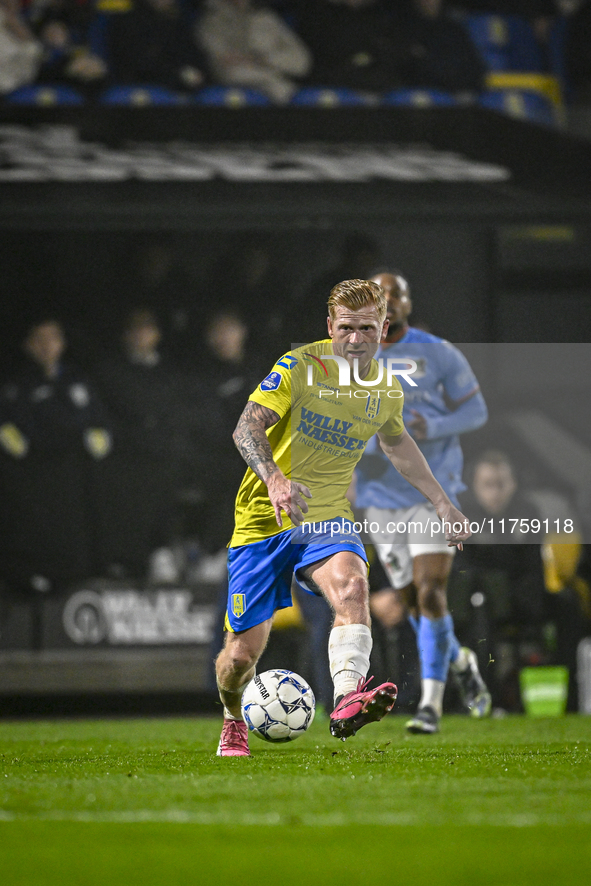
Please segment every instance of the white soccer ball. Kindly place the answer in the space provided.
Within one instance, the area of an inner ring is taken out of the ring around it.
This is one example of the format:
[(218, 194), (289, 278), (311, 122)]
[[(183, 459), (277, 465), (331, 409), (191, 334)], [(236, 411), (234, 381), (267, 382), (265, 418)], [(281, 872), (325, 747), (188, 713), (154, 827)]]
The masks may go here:
[(245, 688), (242, 698), (242, 716), (250, 731), (260, 738), (273, 743), (278, 743), (291, 741), (304, 734), (313, 721), (315, 712), (315, 699), (312, 689), (304, 679), (294, 672), (284, 669), (273, 669), (256, 675)]

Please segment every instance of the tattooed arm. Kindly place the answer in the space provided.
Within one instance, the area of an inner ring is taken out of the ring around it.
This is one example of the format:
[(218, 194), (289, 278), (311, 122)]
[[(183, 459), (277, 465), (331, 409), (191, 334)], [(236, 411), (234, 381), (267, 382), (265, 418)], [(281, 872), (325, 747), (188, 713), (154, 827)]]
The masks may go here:
[(302, 522), (303, 516), (309, 509), (302, 495), (311, 498), (311, 493), (304, 484), (289, 481), (274, 461), (272, 450), (265, 431), (278, 422), (280, 418), (276, 411), (250, 400), (243, 411), (233, 435), (234, 442), (247, 464), (260, 479), (266, 484), (278, 525), (283, 526), (281, 514), (282, 509), (297, 527)]
[(273, 458), (272, 451), (265, 431), (279, 421), (280, 416), (270, 408), (261, 405), (253, 401), (249, 401), (243, 411), (233, 435), (234, 441), (241, 455), (247, 464), (262, 481), (266, 483), (271, 474), (278, 470)]

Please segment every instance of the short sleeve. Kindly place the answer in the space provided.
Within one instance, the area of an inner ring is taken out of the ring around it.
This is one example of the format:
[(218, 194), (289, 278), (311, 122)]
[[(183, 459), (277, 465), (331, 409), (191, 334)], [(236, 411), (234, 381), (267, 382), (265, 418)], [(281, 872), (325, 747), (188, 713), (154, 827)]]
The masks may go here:
[(293, 397), (298, 387), (297, 375), (301, 362), (291, 354), (287, 353), (278, 360), (268, 374), (260, 383), (250, 396), (249, 400), (274, 410), (281, 418), (292, 409)]

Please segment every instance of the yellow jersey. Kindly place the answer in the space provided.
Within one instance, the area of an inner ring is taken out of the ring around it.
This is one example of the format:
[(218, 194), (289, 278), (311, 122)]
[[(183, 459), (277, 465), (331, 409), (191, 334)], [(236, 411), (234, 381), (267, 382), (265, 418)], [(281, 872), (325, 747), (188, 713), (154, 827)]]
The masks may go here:
[[(386, 378), (374, 359), (365, 378), (360, 380), (344, 359), (335, 355), (331, 339), (327, 339), (300, 347), (282, 356), (249, 399), (276, 412), (281, 419), (266, 431), (275, 462), (287, 478), (303, 483), (311, 490), (312, 498), (306, 500), (309, 509), (303, 520), (310, 523), (338, 517), (354, 518), (346, 495), (354, 470), (369, 440), (380, 430), (388, 436), (399, 436), (404, 430), (402, 417), (403, 393), (397, 377)], [(235, 527), (230, 546), (235, 547), (260, 541), (294, 527), (290, 518), (282, 511), (283, 527), (278, 526), (265, 483), (248, 467), (237, 495), (235, 513)]]

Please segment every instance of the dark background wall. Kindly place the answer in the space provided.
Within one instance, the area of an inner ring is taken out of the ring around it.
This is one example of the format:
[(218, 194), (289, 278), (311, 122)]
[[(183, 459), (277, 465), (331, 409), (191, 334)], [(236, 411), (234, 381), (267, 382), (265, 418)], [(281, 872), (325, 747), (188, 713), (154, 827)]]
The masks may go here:
[[(199, 313), (216, 300), (240, 300), (240, 294), (229, 290), (229, 281), (217, 280), (217, 293), (210, 278), (216, 262), (242, 240), (243, 231), (229, 228), (223, 231), (189, 233), (162, 231), (149, 235), (133, 232), (81, 232), (69, 230), (52, 233), (19, 231), (4, 233), (0, 244), (2, 319), (4, 328), (16, 325), (31, 307), (51, 304), (77, 327), (91, 327), (108, 336), (120, 305), (144, 297), (138, 270), (139, 253), (151, 242), (166, 241), (186, 281), (186, 303), (194, 309), (196, 323)], [(442, 222), (404, 223), (373, 228), (364, 224), (361, 231), (375, 242), (379, 265), (394, 265), (408, 275), (416, 301), (416, 314), (437, 333), (461, 341), (484, 341), (489, 338), (490, 310), (488, 306), (490, 291), (490, 231), (467, 223), (451, 225)], [(268, 249), (277, 272), (276, 301), (303, 300), (315, 276), (338, 263), (343, 242), (352, 231), (331, 223), (330, 229), (296, 229), (288, 232), (256, 231), (256, 240)], [(325, 304), (328, 293), (319, 293), (318, 304), (306, 303), (306, 310), (317, 316), (319, 338), (325, 331)], [(293, 340), (298, 341), (298, 328), (293, 329)]]

